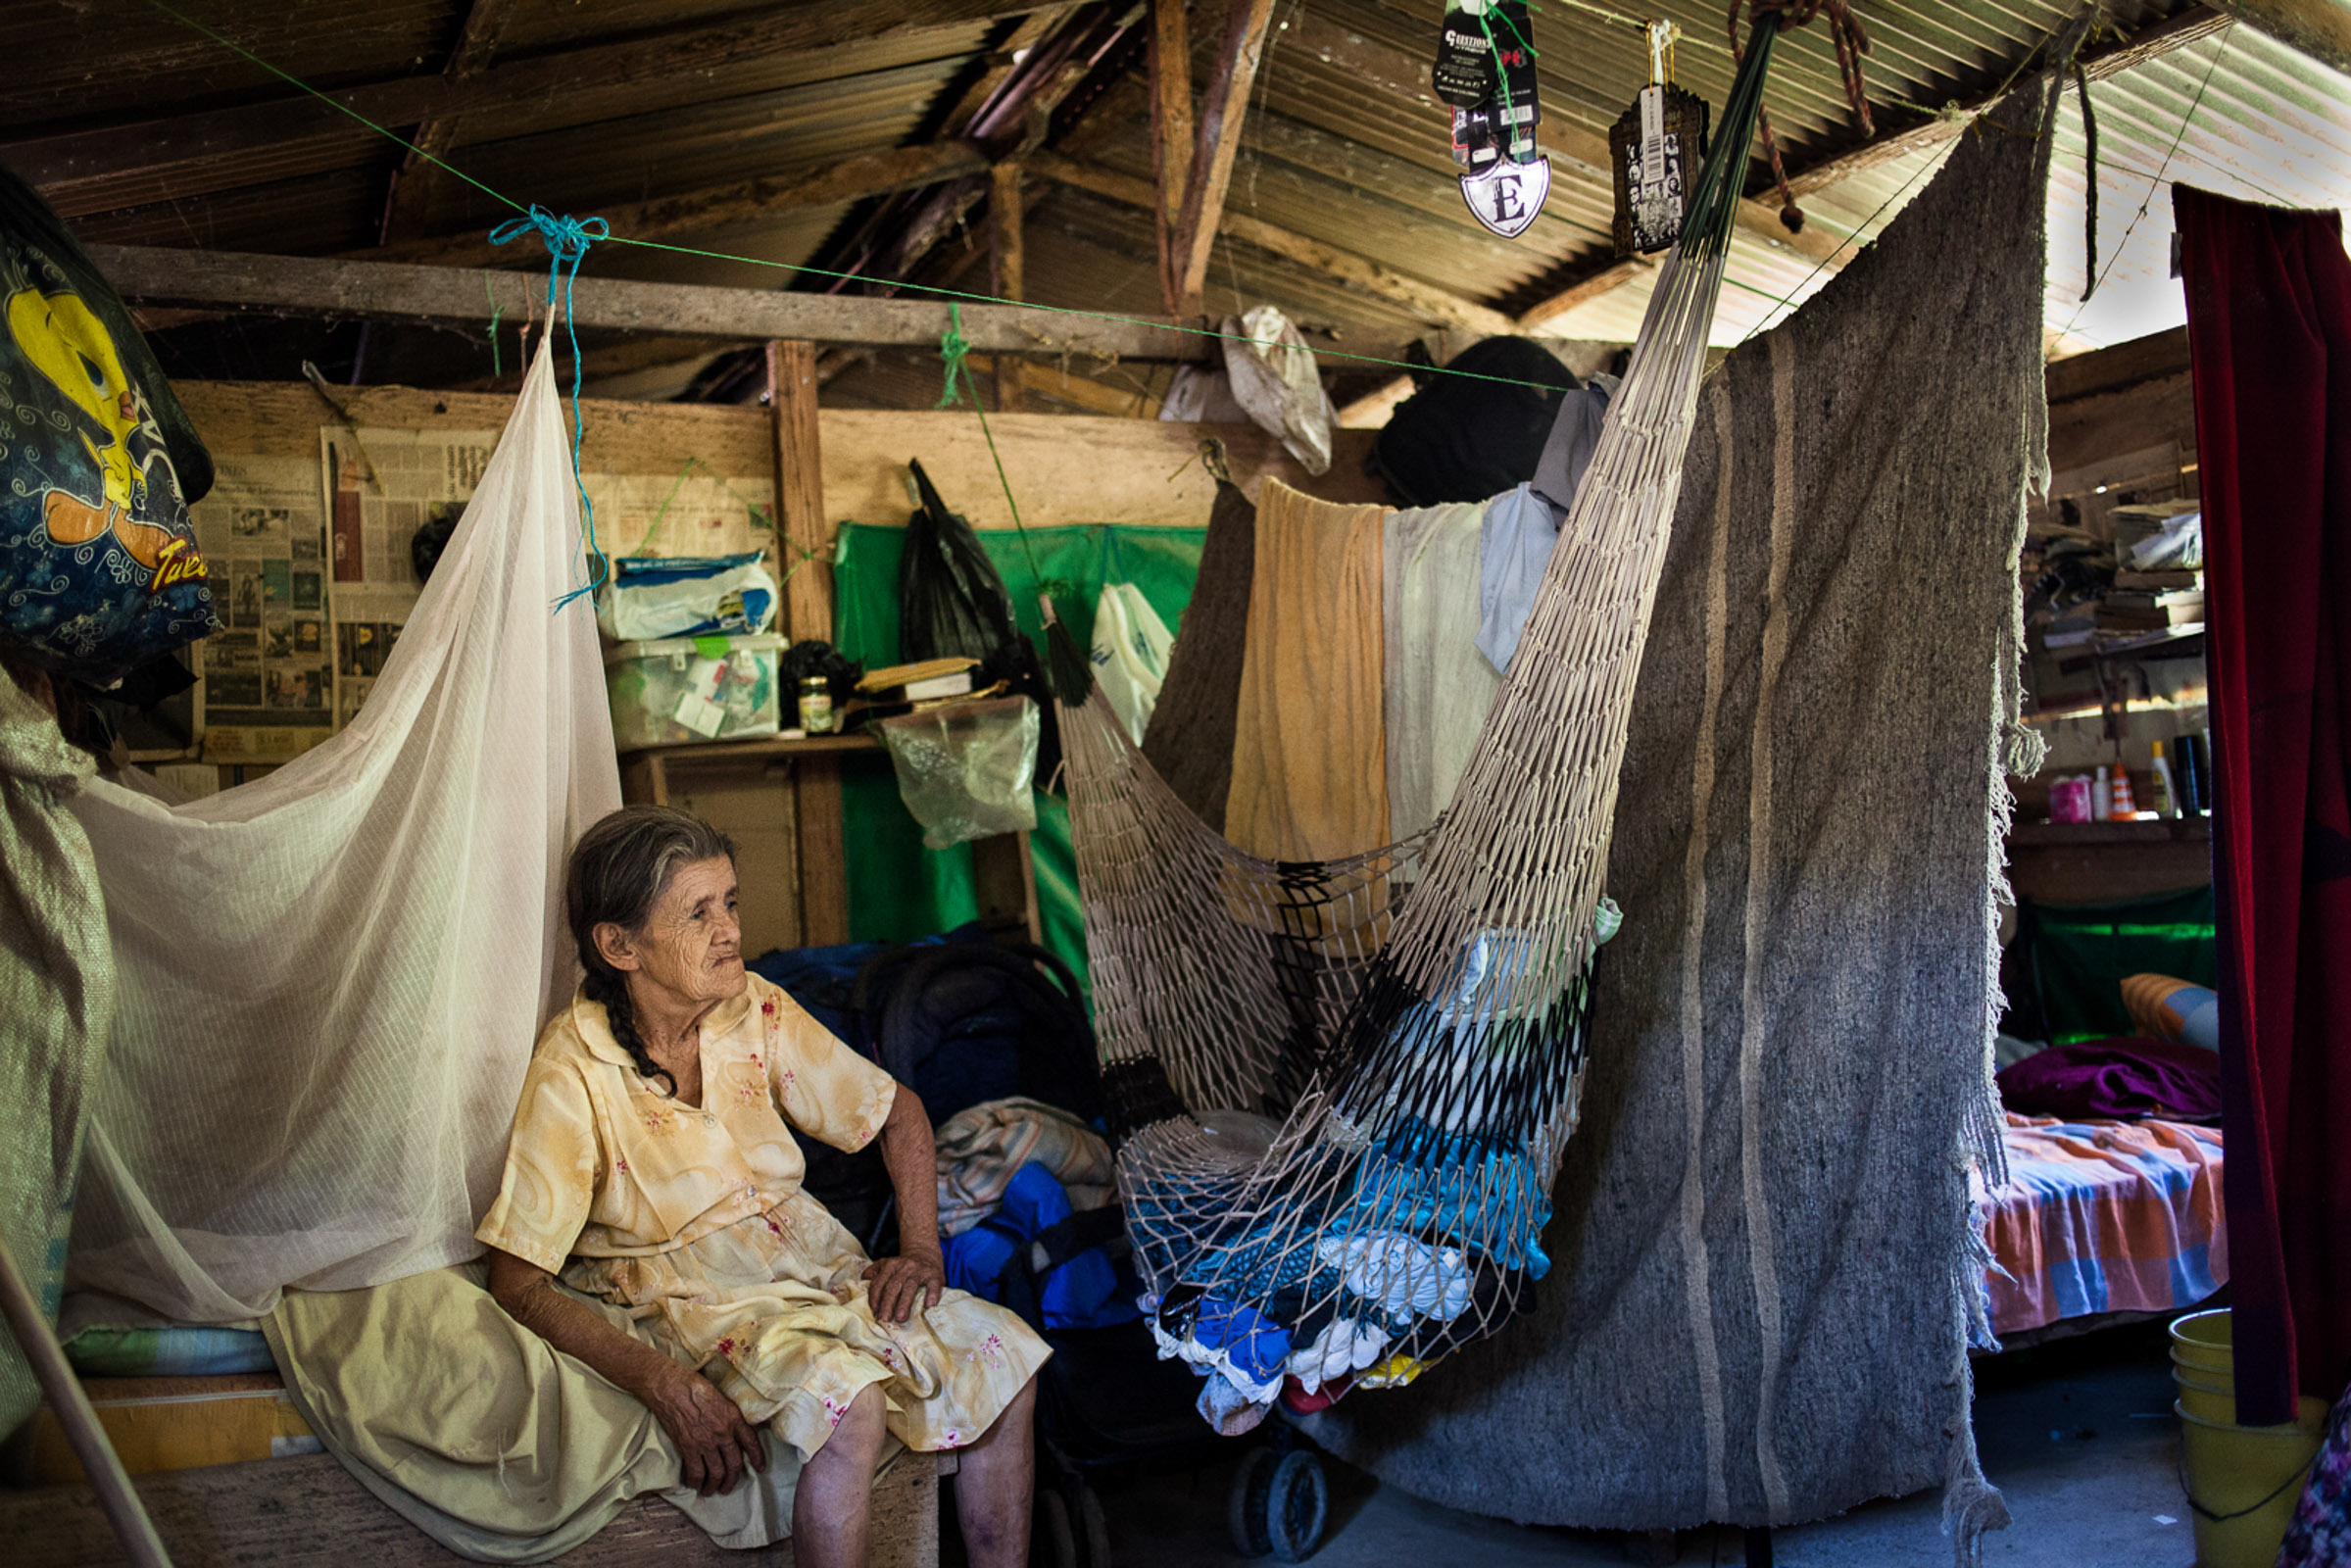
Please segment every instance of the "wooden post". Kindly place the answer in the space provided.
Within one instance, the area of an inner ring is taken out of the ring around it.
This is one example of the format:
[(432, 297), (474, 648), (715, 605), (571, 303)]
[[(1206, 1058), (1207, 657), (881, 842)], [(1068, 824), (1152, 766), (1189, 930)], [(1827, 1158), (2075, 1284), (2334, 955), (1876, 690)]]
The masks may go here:
[[(824, 518), (814, 345), (808, 341), (769, 341), (766, 356), (774, 445), (778, 533), (785, 573), (785, 625), (793, 641), (833, 640), (833, 588), (830, 542)], [(800, 874), (801, 942), (808, 947), (847, 942), (849, 930), (839, 761), (832, 754), (817, 754), (796, 759), (795, 794)], [(788, 706), (793, 694), (778, 694)]]
[(1179, 315), (1181, 302), (1181, 264), (1176, 252), (1176, 234), (1189, 178), (1194, 128), (1186, 0), (1152, 0), (1153, 30), (1151, 44), (1151, 119), (1157, 197), (1155, 220), (1163, 311)]
[(106, 1437), (86, 1394), (72, 1371), (42, 1310), (5, 1243), (0, 1241), (0, 1312), (52, 1406), (119, 1540), (125, 1557), (138, 1568), (171, 1568), (171, 1561), (116, 1451)]
[[(1022, 171), (1017, 162), (1007, 162), (995, 166), (991, 172), (991, 292), (1002, 301), (1021, 301), (1024, 297), (1024, 280)], [(1023, 362), (1019, 356), (999, 354), (995, 359), (994, 374), (999, 412), (1017, 412), (1023, 407), (1021, 370)]]

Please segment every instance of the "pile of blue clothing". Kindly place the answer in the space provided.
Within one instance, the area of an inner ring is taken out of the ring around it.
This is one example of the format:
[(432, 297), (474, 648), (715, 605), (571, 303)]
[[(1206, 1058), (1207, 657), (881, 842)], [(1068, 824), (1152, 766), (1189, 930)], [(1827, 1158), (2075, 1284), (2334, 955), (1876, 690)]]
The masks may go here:
[[(1046, 1165), (1032, 1161), (1013, 1175), (998, 1213), (943, 1243), (949, 1285), (992, 1301), (1001, 1301), (1003, 1278), (1024, 1250), (1048, 1229), (1069, 1218), (1073, 1211), (1065, 1189)], [(1039, 1302), (1048, 1329), (1097, 1328), (1136, 1320), (1141, 1314), (1135, 1303), (1142, 1289), (1130, 1263), (1113, 1263), (1105, 1250), (1098, 1246), (1075, 1254), (1044, 1277)]]

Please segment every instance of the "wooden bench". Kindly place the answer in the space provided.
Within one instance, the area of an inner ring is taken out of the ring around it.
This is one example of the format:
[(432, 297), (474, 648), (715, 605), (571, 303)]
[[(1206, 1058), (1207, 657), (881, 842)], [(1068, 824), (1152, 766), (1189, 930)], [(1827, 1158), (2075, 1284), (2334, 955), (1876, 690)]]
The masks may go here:
[[(444, 1568), (468, 1561), (439, 1545), (368, 1493), (332, 1456), (317, 1454), (136, 1476), (134, 1484), (177, 1568), (232, 1568), (265, 1563), (276, 1568)], [(116, 1568), (125, 1560), (116, 1537), (88, 1486), (54, 1486), (0, 1493), (0, 1559), (49, 1568)], [(719, 1547), (667, 1501), (646, 1496), (633, 1501), (590, 1541), (556, 1560), (572, 1568), (632, 1568), (652, 1562), (674, 1568), (760, 1563), (763, 1568), (787, 1568), (794, 1558), (788, 1544), (755, 1555)], [(873, 1502), (872, 1568), (935, 1568), (938, 1561), (938, 1465), (931, 1456), (906, 1454), (876, 1479)]]

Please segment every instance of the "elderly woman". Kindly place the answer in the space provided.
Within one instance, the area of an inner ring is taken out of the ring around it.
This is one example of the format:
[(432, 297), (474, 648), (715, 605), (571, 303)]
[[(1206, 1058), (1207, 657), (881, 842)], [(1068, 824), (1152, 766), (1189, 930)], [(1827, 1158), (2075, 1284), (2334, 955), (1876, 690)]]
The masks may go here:
[[(932, 1128), (915, 1093), (854, 1053), (742, 962), (731, 842), (682, 810), (640, 805), (608, 815), (581, 837), (566, 869), (566, 911), (586, 975), (577, 1000), (546, 1025), (523, 1084), (501, 1192), (476, 1234), (492, 1250), (490, 1292), (512, 1317), (645, 1401), (676, 1445), (686, 1482), (707, 1494), (730, 1489), (764, 1457), (756, 1426), (771, 1428), (803, 1458), (792, 1526), (797, 1561), (809, 1568), (865, 1562), (872, 1478), (887, 1431), (914, 1450), (961, 1449), (955, 1496), (974, 1568), (1011, 1568), (1026, 1561), (1035, 1374), (1050, 1351), (1015, 1316), (943, 1284)], [(876, 1263), (801, 1185), (805, 1162), (786, 1125), (849, 1152), (878, 1138), (898, 1200), (900, 1251)], [(632, 1309), (657, 1350), (552, 1287), (554, 1280)]]

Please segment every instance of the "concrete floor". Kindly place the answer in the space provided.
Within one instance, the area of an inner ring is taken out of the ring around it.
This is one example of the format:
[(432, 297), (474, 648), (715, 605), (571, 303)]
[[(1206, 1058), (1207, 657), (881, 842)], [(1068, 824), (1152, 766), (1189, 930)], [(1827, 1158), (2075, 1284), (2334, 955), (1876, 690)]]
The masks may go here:
[[(2177, 1425), (2160, 1324), (2058, 1343), (1980, 1364), (1976, 1427), (1986, 1473), (2006, 1497), (2014, 1523), (1985, 1539), (1985, 1563), (2033, 1568), (2190, 1568), (2194, 1554), (2185, 1502), (2176, 1482)], [(1400, 1568), (1474, 1562), (1478, 1568), (1651, 1562), (1647, 1543), (1615, 1534), (1513, 1525), (1428, 1503), (1333, 1462), (1331, 1523), (1315, 1568)], [(1232, 1463), (1104, 1481), (1102, 1492), (1117, 1568), (1217, 1568), (1268, 1562), (1234, 1555), (1224, 1526)], [(1773, 1533), (1775, 1562), (1788, 1568), (1948, 1568), (1953, 1547), (1940, 1529), (1938, 1492), (1871, 1504), (1833, 1519)], [(1677, 1544), (1682, 1565), (1743, 1564), (1740, 1535), (1728, 1531), (1685, 1534)]]

